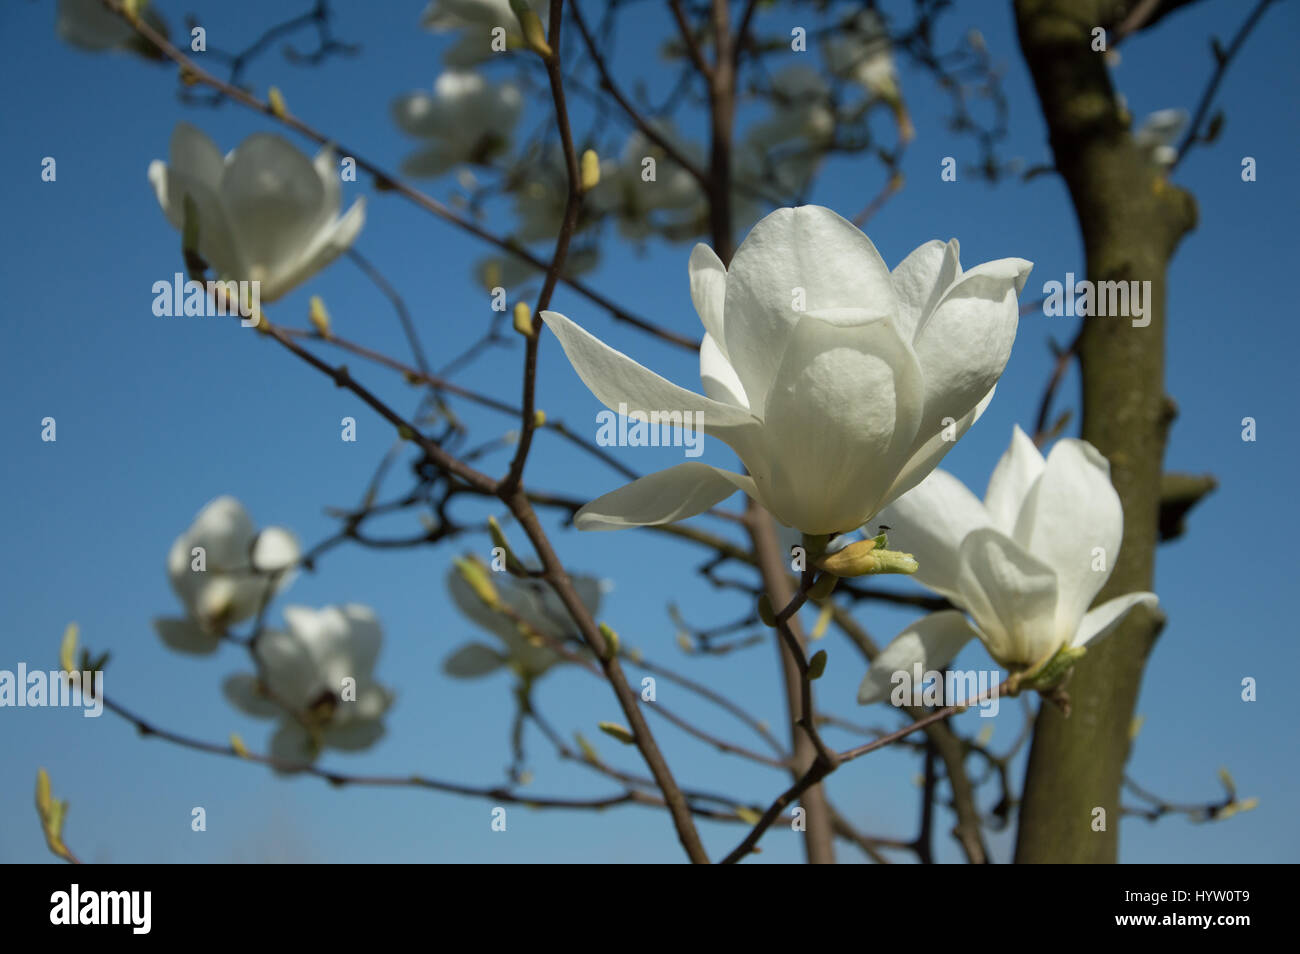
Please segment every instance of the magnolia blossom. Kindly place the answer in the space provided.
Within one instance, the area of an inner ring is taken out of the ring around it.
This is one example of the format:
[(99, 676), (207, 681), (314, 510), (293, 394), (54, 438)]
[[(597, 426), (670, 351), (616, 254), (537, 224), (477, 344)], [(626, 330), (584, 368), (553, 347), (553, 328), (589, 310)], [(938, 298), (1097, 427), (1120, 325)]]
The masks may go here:
[[(459, 68), (471, 66), (486, 60), (499, 50), (494, 48), (494, 29), (503, 29), (507, 49), (516, 49), (524, 45), (524, 41), (519, 20), (511, 7), (510, 0), (432, 0), (422, 15), (422, 25), (436, 33), (461, 32), (460, 38), (445, 53), (443, 59), (448, 66)], [(543, 24), (548, 23), (548, 3), (544, 0), (524, 0), (528, 7), (538, 14)]]
[(1155, 609), (1158, 597), (1148, 592), (1129, 593), (1088, 609), (1110, 575), (1121, 544), (1123, 517), (1120, 500), (1110, 481), (1108, 461), (1084, 440), (1060, 439), (1045, 461), (1031, 439), (1016, 427), (1011, 444), (994, 471), (983, 503), (947, 471), (937, 470), (880, 515), (894, 540), (914, 554), (919, 565), (915, 578), (960, 608), (927, 615), (902, 633), (876, 658), (859, 691), (860, 703), (874, 702), (889, 694), (891, 675), (920, 663), (923, 671), (941, 670), (972, 637), (980, 639), (996, 661), (1013, 672), (1035, 671), (1063, 649), (1077, 649), (1105, 636), (1139, 603)]
[(351, 245), (364, 223), (364, 198), (358, 199), (343, 217), (338, 217), (341, 204), (340, 176), (332, 150), (324, 149), (311, 161), (280, 135), (256, 132), (223, 158), (215, 144), (200, 130), (184, 122), (175, 127), (170, 146), (170, 163), (154, 160), (147, 171), (161, 207), (174, 228), (184, 229), (186, 197), (192, 200), (198, 219), (198, 252), (223, 279), (259, 281), (261, 301), (275, 300), (326, 266)]
[[(458, 570), (452, 569), (448, 575), (448, 588), (455, 604), (461, 613), (481, 628), (497, 637), (501, 644), (499, 648), (476, 642), (467, 643), (448, 656), (443, 667), (448, 674), (460, 678), (471, 678), (488, 674), (504, 666), (509, 667), (524, 681), (531, 683), (564, 658), (544, 644), (537, 645), (521, 632), (514, 615), (543, 636), (564, 644), (576, 631), (566, 608), (550, 588), (509, 578), (494, 582), (500, 601), (511, 615), (487, 608)], [(575, 576), (572, 583), (580, 599), (593, 616), (597, 614), (607, 582), (590, 577)]]
[(697, 244), (690, 258), (690, 292), (706, 332), (699, 354), (705, 397), (677, 386), (606, 345), (556, 311), (541, 313), (583, 381), (606, 407), (702, 414), (703, 430), (727, 442), (750, 472), (746, 476), (693, 461), (644, 477), (581, 508), (574, 521), (581, 529), (606, 529), (673, 522), (698, 514), (740, 489), (763, 505), (783, 524), (808, 534), (854, 530), (928, 474), (984, 409), (1008, 358), (1018, 322), (1017, 298), (1032, 265), (1011, 257), (960, 270), (957, 241), (926, 243), (911, 253), (891, 274), (867, 236), (829, 209), (808, 206), (771, 212), (752, 229), (727, 269), (709, 247)]
[(1133, 134), (1134, 142), (1148, 157), (1151, 162), (1163, 168), (1168, 168), (1176, 161), (1178, 153), (1174, 145), (1190, 118), (1186, 110), (1179, 108), (1172, 108), (1156, 111), (1146, 117), (1141, 125)]
[(409, 135), (433, 142), (403, 162), (402, 171), (407, 175), (421, 177), (439, 176), (462, 164), (486, 164), (508, 149), (510, 138), (522, 107), (522, 97), (518, 88), (510, 83), (492, 85), (477, 73), (452, 70), (441, 74), (435, 82), (433, 96), (422, 92), (405, 95), (393, 102), (392, 111), (397, 125)]
[(258, 532), (243, 506), (234, 497), (222, 496), (208, 503), (196, 517), (191, 527), (175, 540), (166, 559), (169, 579), (187, 614), (185, 618), (155, 618), (154, 627), (168, 647), (186, 652), (205, 653), (214, 651), (228, 626), (254, 616), (271, 596), (288, 585), (300, 555), (299, 543), (292, 533), (280, 527), (269, 527)]
[[(149, 44), (140, 38), (133, 27), (122, 17), (105, 7), (101, 0), (59, 0), (56, 30), (61, 39), (76, 47), (92, 52), (128, 48), (153, 58), (162, 56)], [(145, 7), (141, 13), (141, 19), (157, 32), (165, 37), (168, 32), (165, 21), (150, 7)]]
[(288, 764), (311, 763), (325, 746), (348, 751), (367, 748), (385, 734), (381, 719), (393, 702), (393, 694), (374, 679), (373, 671), (382, 641), (382, 631), (371, 608), (352, 604), (315, 610), (295, 605), (284, 608), (285, 630), (267, 630), (257, 638), (253, 650), (259, 673), (231, 675), (223, 684), (223, 692), (235, 706), (251, 716), (283, 719), (269, 746), (273, 758)]

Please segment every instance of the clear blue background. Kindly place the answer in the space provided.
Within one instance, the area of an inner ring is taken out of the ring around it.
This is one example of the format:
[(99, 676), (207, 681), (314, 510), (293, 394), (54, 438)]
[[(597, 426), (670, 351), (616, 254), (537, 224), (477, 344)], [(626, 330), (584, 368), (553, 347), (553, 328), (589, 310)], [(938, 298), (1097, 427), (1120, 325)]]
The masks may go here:
[[(179, 610), (163, 571), (167, 547), (212, 496), (234, 493), (260, 524), (288, 525), (309, 545), (334, 530), (321, 507), (354, 505), (393, 434), (372, 412), (271, 342), (228, 322), (153, 317), (151, 284), (180, 268), (178, 235), (165, 223), (144, 174), (181, 118), (202, 126), (224, 150), (271, 123), (238, 107), (188, 108), (177, 103), (175, 71), (120, 54), (82, 54), (55, 38), (53, 2), (5, 3), (0, 77), (10, 93), (0, 114), (4, 317), (0, 324), (3, 668), (55, 666), (63, 627), (75, 619), (88, 646), (112, 650), (108, 694), (163, 726), (219, 742), (234, 731), (262, 750), (271, 728), (231, 710), (218, 689), (225, 674), (248, 668), (235, 646), (205, 659), (165, 651), (149, 621)], [(1220, 89), (1229, 120), (1218, 143), (1194, 150), (1175, 175), (1200, 201), (1200, 224), (1181, 246), (1170, 275), (1168, 389), (1180, 406), (1167, 458), (1170, 469), (1215, 473), (1223, 486), (1192, 517), (1190, 535), (1161, 549), (1157, 587), (1170, 621), (1152, 656), (1138, 710), (1147, 718), (1130, 769), (1142, 784), (1178, 802), (1216, 799), (1221, 764), (1260, 808), (1221, 824), (1123, 821), (1122, 861), (1296, 861), (1297, 853), (1294, 613), (1295, 362), (1300, 336), (1282, 288), (1295, 276), (1296, 3), (1273, 7)], [(49, 767), (56, 795), (71, 800), (65, 838), (86, 861), (680, 860), (667, 814), (636, 806), (599, 814), (510, 810), (507, 833), (490, 831), (490, 802), (412, 790), (332, 789), (315, 779), (280, 780), (264, 769), (141, 738), (121, 719), (56, 709), (0, 709), (0, 861), (48, 859), (31, 800), (37, 766)], [(287, 601), (314, 606), (355, 600), (376, 607), (388, 637), (377, 672), (399, 692), (386, 740), (363, 755), (329, 755), (324, 764), (350, 772), (430, 775), (488, 785), (502, 781), (512, 703), (507, 675), (460, 683), (440, 675), (443, 656), (478, 633), (449, 607), (443, 576), (453, 551), (489, 545), (478, 538), (435, 550), (383, 552), (338, 548), (287, 592)], [(928, 77), (903, 60), (902, 81), (919, 133), (905, 160), (908, 183), (867, 229), (891, 265), (925, 239), (959, 236), (965, 265), (1014, 254), (1036, 262), (1025, 299), (1082, 265), (1080, 239), (1062, 182), (1052, 175), (990, 187), (965, 169), (956, 184), (939, 181), (941, 157), (975, 158), (974, 144), (947, 132), (945, 102)], [(618, 581), (600, 614), (651, 657), (689, 671), (780, 727), (784, 710), (771, 646), (715, 659), (682, 659), (665, 606), (672, 600), (699, 627), (729, 622), (748, 609), (737, 594), (716, 592), (693, 571), (705, 554), (647, 531), (579, 536), (545, 514), (571, 572), (602, 572)], [(363, 46), (360, 56), (305, 69), (268, 54), (248, 74), (258, 93), (277, 83), (294, 112), (392, 170), (412, 148), (388, 119), (391, 98), (432, 84), (445, 40), (418, 28), (422, 2), (337, 3), (338, 35)], [(367, 223), (357, 244), (405, 295), (436, 364), (477, 337), (490, 317), (486, 296), (468, 276), (485, 247), (391, 195), (375, 193), (364, 180), (345, 187), (345, 201), (367, 194)], [(1211, 68), (1207, 37), (1230, 37), (1249, 5), (1207, 1), (1126, 42), (1115, 78), (1136, 117), (1166, 106), (1192, 107)], [(1029, 428), (1051, 364), (1047, 340), (1068, 341), (1080, 319), (1026, 316), (992, 408), (945, 464), (980, 493), (1016, 422)], [(642, 252), (609, 246), (593, 284), (629, 307), (685, 334), (700, 333), (686, 285), (687, 247), (652, 243)], [(1044, 123), (1015, 43), (1009, 3), (964, 3), (941, 20), (941, 47), (978, 25), (1006, 74), (1011, 130), (1002, 155), (1047, 161)], [(848, 766), (833, 778), (834, 802), (867, 832), (909, 838), (917, 825), (916, 757), (889, 750)], [(324, 295), (338, 332), (403, 357), (408, 353), (390, 305), (350, 262), (342, 260), (269, 310), (276, 320), (304, 327), (309, 295)], [(680, 781), (764, 804), (786, 784), (783, 775), (713, 751), (657, 719), (652, 723)], [(538, 703), (564, 734), (580, 728), (613, 763), (640, 771), (637, 755), (599, 734), (596, 721), (622, 719), (608, 687), (578, 671), (553, 673), (539, 688)], [(693, 356), (612, 322), (597, 308), (563, 288), (555, 305), (620, 349), (689, 387), (699, 382)], [(586, 499), (619, 484), (621, 477), (552, 436), (539, 437), (528, 483)], [(199, 6), (211, 44), (234, 49), (307, 3), (160, 3), (176, 28), (183, 10)], [(598, 407), (548, 338), (543, 345), (538, 404), (592, 436)], [(670, 25), (657, 4), (629, 10), (614, 62), (618, 75), (666, 82), (653, 43)], [(832, 633), (821, 705), (859, 721), (890, 725), (890, 713), (853, 704), (863, 667), (851, 646)], [(866, 159), (829, 162), (813, 198), (851, 217), (880, 190), (882, 171)], [(575, 766), (557, 764), (536, 732), (529, 735), (536, 794), (609, 794), (613, 785)], [(463, 382), (516, 401), (521, 347), (476, 363)], [(659, 699), (731, 739), (757, 746), (747, 729), (661, 680)], [(385, 371), (346, 359), (362, 380), (408, 411), (416, 393)], [(908, 614), (867, 603), (857, 616), (882, 643), (908, 621)], [(798, 838), (780, 826), (765, 838), (763, 861), (799, 860)], [(680, 460), (679, 452), (618, 448), (619, 457), (643, 473)], [(507, 417), (457, 404), (484, 439), (514, 426)], [(737, 825), (701, 824), (714, 857), (741, 837)], [(1014, 739), (1020, 710), (1006, 705), (993, 744)], [(759, 28), (784, 34), (801, 16), (767, 12)], [(358, 418), (358, 443), (338, 439), (343, 415)], [(545, 121), (549, 105), (530, 102), (523, 129)], [(42, 417), (58, 419), (58, 443), (40, 441)], [(1240, 159), (1257, 158), (1258, 182), (1241, 182)], [(1241, 679), (1258, 679), (1258, 702), (1240, 701)], [(57, 158), (57, 182), (40, 181), (43, 156)], [(190, 831), (192, 807), (206, 808), (207, 832)], [(710, 441), (705, 460), (730, 465), (725, 447)], [(1258, 441), (1241, 441), (1244, 416), (1258, 420)], [(991, 838), (1001, 861), (1012, 844), (1005, 833)], [(976, 646), (961, 663), (989, 665)], [(425, 186), (445, 197), (452, 179)]]

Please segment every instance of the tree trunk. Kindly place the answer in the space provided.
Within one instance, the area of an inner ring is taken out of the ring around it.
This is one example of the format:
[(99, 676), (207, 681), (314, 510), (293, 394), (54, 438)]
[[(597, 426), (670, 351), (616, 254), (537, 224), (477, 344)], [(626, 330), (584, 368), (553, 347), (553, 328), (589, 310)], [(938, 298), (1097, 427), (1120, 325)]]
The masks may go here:
[[(1116, 101), (1103, 54), (1092, 49), (1092, 28), (1110, 22), (1116, 4), (1102, 0), (1015, 0), (1019, 44), (1034, 79), (1057, 167), (1069, 190), (1083, 238), (1088, 280), (1150, 282), (1145, 328), (1122, 316), (1063, 319), (1084, 322), (1079, 349), (1082, 383), (1082, 436), (1110, 460), (1112, 479), (1124, 508), (1124, 535), (1113, 573), (1097, 601), (1153, 587), (1163, 453), (1174, 406), (1164, 393), (1166, 269), (1180, 238), (1196, 224), (1196, 206), (1190, 195), (1169, 184), (1130, 139), (1127, 120)], [(1015, 858), (1017, 862), (1113, 863), (1117, 860), (1121, 783), (1130, 745), (1129, 731), (1145, 662), (1163, 623), (1163, 615), (1138, 609), (1108, 638), (1088, 651), (1066, 686), (1073, 712), (1067, 717), (1053, 704), (1043, 703), (1037, 719), (1025, 781)]]

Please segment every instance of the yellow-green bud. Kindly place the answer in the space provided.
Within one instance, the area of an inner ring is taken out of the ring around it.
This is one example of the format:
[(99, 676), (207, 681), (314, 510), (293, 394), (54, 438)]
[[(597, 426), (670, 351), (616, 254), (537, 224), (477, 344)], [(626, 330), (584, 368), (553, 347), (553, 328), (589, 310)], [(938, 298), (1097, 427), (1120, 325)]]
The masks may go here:
[(854, 577), (871, 574), (897, 573), (902, 574), (914, 573), (919, 568), (911, 554), (877, 548), (876, 539), (856, 542), (822, 559), (819, 563), (820, 568), (839, 577)]
[(63, 637), (60, 650), (60, 664), (63, 671), (69, 673), (76, 671), (75, 657), (78, 641), (79, 629), (76, 623), (70, 623), (66, 628)]
[(554, 55), (552, 49), (548, 44), (543, 26), (539, 17), (527, 4), (525, 0), (510, 0), (510, 4), (520, 24), (525, 41), (530, 48), (545, 58), (550, 58)]
[(275, 86), (270, 86), (268, 93), (268, 105), (271, 113), (278, 118), (283, 119), (288, 116), (288, 112), (285, 100), (280, 90)]
[(592, 149), (586, 149), (581, 157), (581, 184), (583, 191), (589, 191), (595, 188), (600, 180), (600, 162), (598, 154)]
[(605, 639), (608, 647), (608, 657), (612, 658), (618, 655), (619, 649), (619, 638), (617, 632), (606, 623), (602, 622), (599, 625), (599, 629), (602, 635)]
[(760, 618), (765, 625), (775, 628), (777, 624), (771, 601), (767, 594), (763, 594), (759, 598), (757, 606)]
[(598, 723), (599, 729), (624, 744), (634, 744), (635, 738), (632, 732), (623, 726), (616, 723), (603, 721)]
[(463, 579), (473, 590), (475, 594), (489, 609), (496, 610), (500, 608), (500, 597), (490, 578), (488, 569), (475, 558), (471, 556), (463, 558), (454, 558), (453, 563)]
[(513, 308), (513, 326), (515, 331), (526, 337), (532, 337), (535, 333), (531, 309), (527, 303), (520, 301)]
[(309, 310), (309, 320), (319, 335), (328, 339), (331, 335), (331, 326), (330, 317), (323, 303), (322, 299), (318, 296), (311, 296)]

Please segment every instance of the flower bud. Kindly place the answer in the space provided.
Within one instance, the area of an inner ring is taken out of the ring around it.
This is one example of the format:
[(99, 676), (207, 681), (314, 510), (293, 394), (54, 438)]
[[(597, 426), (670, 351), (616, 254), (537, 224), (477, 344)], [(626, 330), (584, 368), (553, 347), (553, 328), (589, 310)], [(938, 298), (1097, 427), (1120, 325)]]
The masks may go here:
[(608, 646), (608, 657), (612, 658), (618, 655), (619, 649), (619, 638), (617, 632), (610, 627), (607, 623), (601, 622), (599, 625), (599, 630), (606, 641)]
[(474, 592), (477, 597), (491, 610), (496, 610), (500, 608), (500, 597), (489, 576), (489, 571), (476, 559), (472, 557), (457, 558), (452, 561), (461, 576)]
[(309, 320), (320, 336), (328, 339), (331, 335), (331, 326), (330, 317), (324, 306), (323, 301), (319, 296), (311, 296), (309, 310)]
[(60, 664), (63, 671), (69, 673), (76, 671), (75, 657), (78, 640), (79, 629), (76, 623), (70, 623), (65, 630), (60, 649)]
[(504, 550), (506, 571), (515, 576), (527, 576), (527, 572), (521, 561), (516, 557), (509, 542), (495, 517), (489, 515), (488, 520), (489, 533), (495, 546)]
[(839, 577), (853, 577), (872, 574), (894, 573), (911, 574), (919, 567), (911, 554), (879, 548), (875, 539), (856, 542), (822, 559), (818, 565), (824, 570)]
[(535, 332), (531, 309), (527, 303), (520, 301), (513, 308), (513, 326), (515, 331), (526, 337), (532, 337)]
[(614, 723), (602, 721), (597, 724), (600, 730), (621, 742), (625, 744), (634, 744), (635, 738), (632, 732), (628, 729), (621, 725)]
[(283, 119), (288, 116), (288, 111), (282, 92), (275, 86), (270, 86), (268, 93), (268, 105), (271, 113), (278, 118)]
[(553, 57), (553, 52), (546, 39), (545, 32), (539, 17), (527, 4), (525, 0), (510, 0), (511, 7), (519, 21), (525, 41), (532, 50), (547, 59)]
[(586, 149), (581, 157), (581, 185), (584, 192), (594, 189), (600, 181), (600, 162), (598, 154), (592, 149)]

